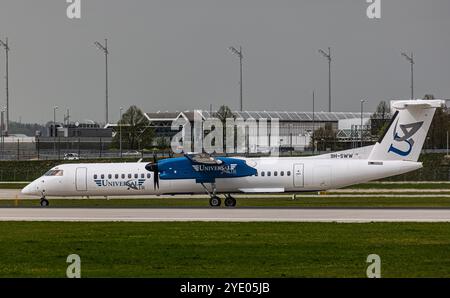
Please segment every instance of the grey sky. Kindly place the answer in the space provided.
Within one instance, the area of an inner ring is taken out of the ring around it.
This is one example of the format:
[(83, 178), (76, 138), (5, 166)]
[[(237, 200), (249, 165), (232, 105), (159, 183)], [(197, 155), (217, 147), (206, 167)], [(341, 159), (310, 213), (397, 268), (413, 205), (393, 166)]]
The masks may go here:
[[(224, 103), (237, 110), (239, 102), (239, 66), (237, 58), (228, 51), (228, 47), (242, 45), (244, 52), (244, 108), (251, 110), (312, 110), (311, 92), (316, 89), (317, 110), (327, 110), (328, 95), (327, 62), (318, 52), (319, 48), (332, 47), (333, 61), (333, 99), (335, 111), (359, 111), (361, 98), (368, 98), (367, 108), (372, 111), (380, 99), (409, 98), (409, 63), (399, 55), (401, 51), (413, 51), (416, 60), (415, 73), (415, 94), (420, 97), (429, 92), (440, 98), (450, 98), (450, 0), (381, 0), (382, 15), (380, 20), (369, 20), (366, 16), (366, 0), (296, 0), (177, 0), (140, 1), (136, 0), (81, 0), (82, 20), (69, 20), (66, 16), (66, 0), (1, 0), (0, 5), (0, 38), (10, 37), (10, 74), (11, 120), (18, 120), (20, 115), (23, 122), (43, 122), (53, 118), (52, 105), (59, 105), (58, 119), (62, 121), (62, 114), (68, 106), (75, 120), (91, 119), (104, 121), (104, 59), (93, 43), (108, 38), (110, 49), (110, 120), (117, 121), (120, 107), (135, 104), (145, 111), (208, 109), (210, 102), (216, 107)], [(0, 83), (0, 102), (5, 103), (4, 79)], [(0, 51), (0, 75), (4, 75), (4, 51)]]

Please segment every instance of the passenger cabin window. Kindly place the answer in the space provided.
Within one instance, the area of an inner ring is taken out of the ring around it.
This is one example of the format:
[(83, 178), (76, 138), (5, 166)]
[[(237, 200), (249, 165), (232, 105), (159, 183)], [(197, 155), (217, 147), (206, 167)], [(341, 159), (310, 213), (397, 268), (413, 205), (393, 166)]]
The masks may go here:
[(104, 179), (105, 175), (104, 177), (104, 174), (101, 174), (101, 179)]
[(46, 173), (45, 172), (45, 176), (63, 176), (63, 170), (51, 170)]
[(141, 175), (141, 179), (145, 178), (145, 174), (142, 173)]
[(276, 171), (274, 171), (274, 176), (277, 176), (278, 174), (278, 172)]
[(271, 176), (271, 171), (268, 171), (267, 174), (267, 176)]
[(121, 174), (121, 178), (124, 179), (125, 179), (125, 174)]
[(132, 178), (132, 174), (128, 174), (128, 178), (131, 179)]
[(110, 174), (108, 174), (108, 179), (111, 179), (112, 177), (112, 175)]
[(287, 171), (287, 176), (291, 176), (291, 172), (289, 171)]
[(94, 174), (94, 179), (97, 179), (98, 175), (97, 177), (97, 174)]
[(138, 174), (134, 174), (134, 178), (137, 179), (138, 179)]
[(119, 178), (119, 174), (115, 174), (115, 179), (118, 179)]
[(284, 176), (284, 171), (281, 171), (280, 174), (280, 176)]
[(261, 173), (261, 176), (265, 176), (265, 172), (263, 170)]
[(147, 178), (150, 178), (151, 176), (151, 174), (149, 173), (147, 173)]

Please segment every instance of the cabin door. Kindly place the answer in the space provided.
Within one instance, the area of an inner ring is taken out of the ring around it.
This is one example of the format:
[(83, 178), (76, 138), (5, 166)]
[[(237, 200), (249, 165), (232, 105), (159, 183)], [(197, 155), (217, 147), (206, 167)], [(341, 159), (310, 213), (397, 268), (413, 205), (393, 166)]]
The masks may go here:
[(293, 172), (294, 186), (295, 187), (300, 188), (304, 187), (304, 164), (294, 164)]
[(77, 168), (76, 171), (76, 180), (75, 182), (77, 191), (87, 191), (87, 168)]

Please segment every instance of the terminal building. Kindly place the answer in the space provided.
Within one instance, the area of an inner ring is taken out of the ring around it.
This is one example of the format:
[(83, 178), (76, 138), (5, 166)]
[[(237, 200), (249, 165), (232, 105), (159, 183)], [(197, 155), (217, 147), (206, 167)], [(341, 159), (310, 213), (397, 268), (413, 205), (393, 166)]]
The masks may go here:
[[(346, 147), (351, 148), (355, 142), (359, 141), (361, 136), (361, 132), (370, 131), (370, 119), (371, 113), (364, 113), (340, 112), (314, 112), (274, 111), (233, 111), (233, 116), (244, 120), (253, 119), (257, 121), (260, 119), (278, 119), (279, 123), (279, 138), (280, 150), (294, 150), (299, 151), (308, 150), (311, 145), (311, 139), (313, 135), (313, 131), (317, 131), (320, 127), (326, 127), (335, 130), (340, 141), (347, 143)], [(172, 123), (178, 119), (182, 118), (190, 123), (193, 130), (194, 119), (200, 119), (204, 120), (215, 116), (216, 112), (212, 112), (204, 110), (194, 110), (196, 111), (173, 112), (154, 112), (144, 113), (149, 122), (149, 126), (155, 130), (155, 137), (161, 139), (170, 144), (170, 140), (178, 131), (171, 129)], [(363, 127), (361, 127), (361, 115), (362, 117)]]

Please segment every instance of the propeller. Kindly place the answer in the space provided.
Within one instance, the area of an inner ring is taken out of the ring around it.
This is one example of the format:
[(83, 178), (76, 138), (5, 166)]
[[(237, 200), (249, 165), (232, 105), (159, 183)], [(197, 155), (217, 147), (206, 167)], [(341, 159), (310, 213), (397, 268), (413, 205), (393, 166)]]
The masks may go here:
[(149, 171), (154, 173), (154, 189), (158, 188), (159, 190), (159, 172), (157, 160), (156, 154), (154, 155), (153, 156), (153, 163), (150, 163), (145, 166), (145, 169)]

